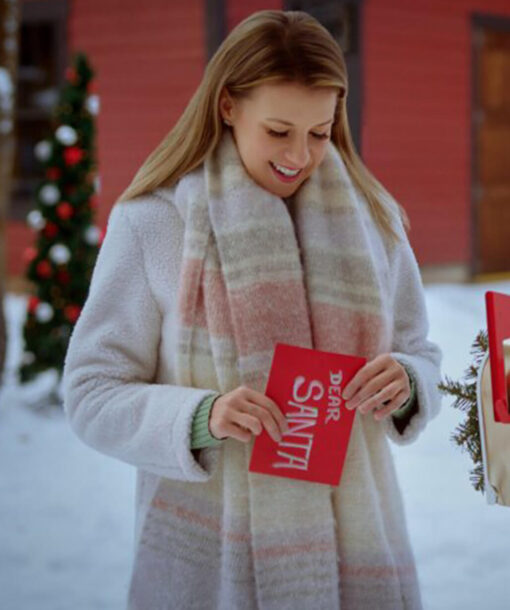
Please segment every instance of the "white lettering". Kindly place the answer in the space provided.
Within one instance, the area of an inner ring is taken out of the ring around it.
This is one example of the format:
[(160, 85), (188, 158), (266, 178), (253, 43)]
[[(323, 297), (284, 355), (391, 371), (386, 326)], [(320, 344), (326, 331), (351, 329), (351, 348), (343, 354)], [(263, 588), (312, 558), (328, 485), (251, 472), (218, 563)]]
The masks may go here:
[[(299, 387), (305, 382), (305, 378), (302, 376), (300, 376), (295, 379), (293, 389), (293, 399), (298, 402), (306, 402), (311, 398), (316, 401), (321, 399), (324, 393), (324, 389), (322, 384), (318, 380), (313, 380), (310, 384), (310, 386), (306, 395), (302, 397), (299, 397), (298, 394)], [(316, 388), (319, 393), (315, 396), (311, 395)]]

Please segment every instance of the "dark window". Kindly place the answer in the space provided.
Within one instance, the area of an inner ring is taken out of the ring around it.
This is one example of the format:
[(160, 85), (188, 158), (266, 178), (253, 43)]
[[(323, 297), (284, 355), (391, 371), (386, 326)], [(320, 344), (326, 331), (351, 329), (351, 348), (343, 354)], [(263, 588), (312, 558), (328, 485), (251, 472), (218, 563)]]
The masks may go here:
[(41, 140), (48, 137), (51, 127), (50, 123), (52, 112), (58, 99), (59, 90), (63, 84), (66, 64), (67, 48), (66, 40), (67, 0), (46, 0), (42, 2), (21, 2), (20, 45), (15, 117), (16, 147), (13, 181), (9, 214), (10, 219), (25, 220), (27, 214), (35, 205), (35, 190), (43, 176), (41, 164), (34, 155), (34, 147)]
[(226, 15), (225, 0), (206, 0), (205, 5), (205, 21), (206, 45), (207, 61), (210, 60), (226, 36)]

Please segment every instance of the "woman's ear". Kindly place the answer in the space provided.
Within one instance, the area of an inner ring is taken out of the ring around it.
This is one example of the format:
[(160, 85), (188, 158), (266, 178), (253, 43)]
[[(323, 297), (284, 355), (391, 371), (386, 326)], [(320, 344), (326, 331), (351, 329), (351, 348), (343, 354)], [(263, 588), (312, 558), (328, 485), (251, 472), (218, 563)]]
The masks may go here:
[(232, 98), (228, 92), (225, 86), (221, 92), (219, 102), (219, 110), (221, 118), (224, 121), (228, 124), (232, 123), (234, 107), (234, 103)]

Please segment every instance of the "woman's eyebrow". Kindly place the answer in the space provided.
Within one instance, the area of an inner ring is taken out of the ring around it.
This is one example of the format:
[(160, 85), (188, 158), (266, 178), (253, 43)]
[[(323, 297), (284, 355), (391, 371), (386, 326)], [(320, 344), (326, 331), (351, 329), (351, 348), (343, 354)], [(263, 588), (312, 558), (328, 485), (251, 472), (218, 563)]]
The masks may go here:
[[(276, 121), (290, 126), (294, 126), (293, 123), (280, 119), (267, 117), (266, 120)], [(334, 121), (334, 119), (330, 119), (330, 120), (324, 122), (316, 125), (314, 126), (321, 126)]]

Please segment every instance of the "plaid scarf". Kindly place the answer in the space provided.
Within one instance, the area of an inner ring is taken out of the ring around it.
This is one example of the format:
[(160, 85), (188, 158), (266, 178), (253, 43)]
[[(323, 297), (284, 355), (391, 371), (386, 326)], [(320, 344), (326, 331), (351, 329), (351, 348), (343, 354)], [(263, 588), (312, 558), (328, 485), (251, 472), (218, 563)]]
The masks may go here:
[[(176, 186), (173, 200), (184, 222), (183, 256), (178, 293), (178, 348), (175, 356), (176, 382), (180, 385), (212, 389), (225, 393), (243, 384), (264, 393), (276, 342), (373, 358), (391, 347), (391, 321), (382, 309), (385, 277), (377, 271), (376, 259), (384, 249), (369, 242), (368, 223), (372, 222), (366, 202), (354, 187), (337, 148), (330, 142), (323, 162), (293, 196), (293, 220), (284, 201), (255, 183), (244, 169), (231, 133), (227, 130), (215, 150), (200, 167), (182, 177)], [(203, 543), (217, 552), (204, 551), (202, 573), (207, 572), (218, 591), (211, 592), (211, 605), (218, 594), (223, 608), (258, 608), (262, 610), (307, 609), (420, 608), (414, 563), (408, 545), (398, 490), (392, 482), (393, 464), (380, 423), (357, 413), (340, 485), (336, 487), (247, 472), (254, 439), (245, 444), (229, 437), (216, 452), (216, 472), (209, 482), (196, 485), (171, 480), (158, 488), (160, 507), (170, 506), (178, 500), (189, 507), (187, 536), (196, 537), (203, 523), (208, 522), (219, 538)], [(175, 587), (187, 578), (181, 561), (182, 580), (174, 563)], [(397, 495), (384, 506), (381, 498), (388, 489)], [(179, 557), (186, 555), (186, 545), (179, 546)]]

